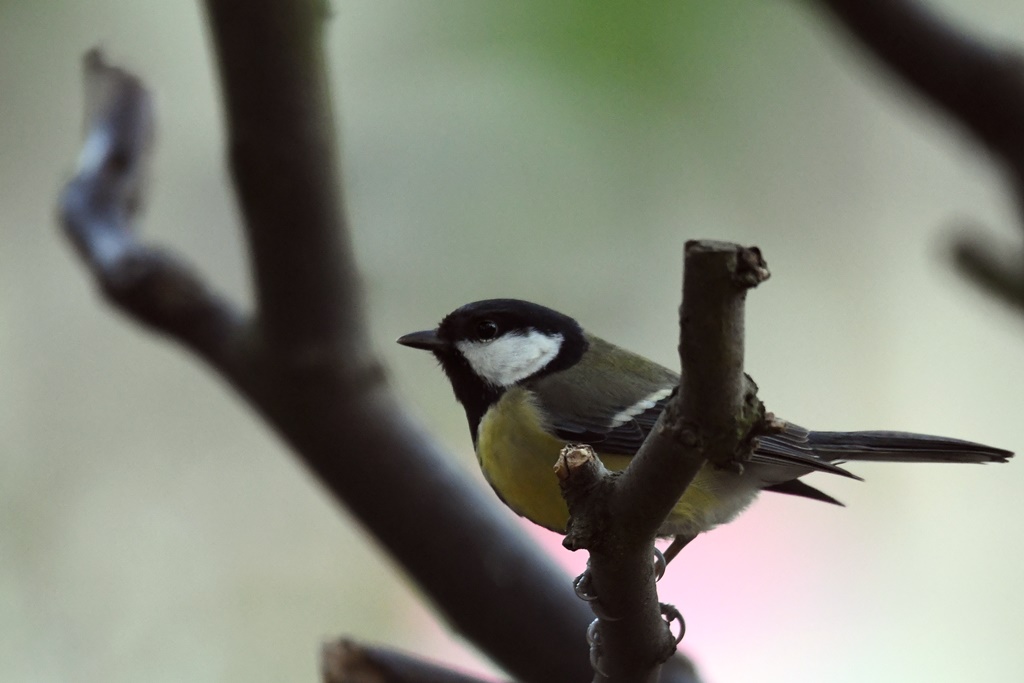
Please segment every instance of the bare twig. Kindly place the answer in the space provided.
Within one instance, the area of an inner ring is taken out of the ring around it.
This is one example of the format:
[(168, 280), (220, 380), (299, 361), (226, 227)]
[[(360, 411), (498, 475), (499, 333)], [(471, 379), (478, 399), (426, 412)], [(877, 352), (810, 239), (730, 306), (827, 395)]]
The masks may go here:
[[(1024, 55), (1018, 50), (993, 46), (953, 25), (915, 0), (820, 0), (849, 31), (891, 71), (948, 115), (987, 148), (1008, 175), (1024, 229), (1024, 115)], [(988, 244), (989, 240), (978, 235), (965, 233), (953, 242), (953, 255), (962, 272), (980, 286), (1018, 308), (1024, 308), (1024, 250), (1019, 246), (1014, 249), (1012, 262), (999, 256), (1007, 250)]]
[(658, 666), (675, 651), (675, 641), (659, 609), (652, 563), (655, 534), (698, 471), (708, 459), (718, 467), (736, 467), (750, 450), (749, 436), (764, 420), (764, 411), (755, 394), (756, 389), (743, 373), (743, 322), (746, 291), (769, 276), (759, 251), (719, 242), (697, 241), (686, 243), (680, 330), (680, 355), (682, 370), (679, 393), (668, 404), (659, 421), (629, 466), (618, 476), (608, 473), (589, 449), (565, 449), (557, 470), (571, 515), (566, 547), (590, 550), (589, 581), (599, 603), (600, 672), (612, 681), (657, 681)]
[(322, 654), (322, 683), (487, 683), (481, 679), (457, 672), (435, 663), (390, 649), (357, 643), (345, 638), (325, 645)]

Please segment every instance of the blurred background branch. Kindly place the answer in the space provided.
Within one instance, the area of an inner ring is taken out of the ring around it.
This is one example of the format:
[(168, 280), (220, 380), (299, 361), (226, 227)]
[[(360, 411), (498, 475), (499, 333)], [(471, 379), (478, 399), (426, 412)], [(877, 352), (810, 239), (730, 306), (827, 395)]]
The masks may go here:
[(138, 244), (131, 230), (152, 130), (150, 100), (135, 77), (106, 65), (95, 51), (86, 58), (89, 110), (86, 141), (77, 173), (61, 198), (65, 229), (109, 297), (126, 313), (193, 347), (233, 384), (281, 434), (339, 501), (349, 507), (404, 566), (456, 628), (522, 680), (584, 680), (590, 677), (583, 637), (587, 611), (572, 595), (567, 578), (497, 509), (497, 503), (459, 473), (393, 398), (364, 331), (354, 263), (341, 214), (325, 68), (320, 49), (322, 3), (213, 2), (209, 8), (227, 95), (233, 167), (246, 217), (257, 284), (257, 312), (248, 343), (242, 343), (246, 325), (181, 262)]
[(84, 57), (84, 75), (87, 105), (85, 120), (86, 135), (75, 176), (60, 197), (60, 214), (66, 233), (108, 300), (131, 317), (184, 344), (235, 383), (250, 389), (255, 386), (245, 346), (247, 320), (230, 304), (210, 290), (200, 277), (179, 257), (139, 242), (134, 230), (152, 150), (154, 124), (151, 97), (137, 77), (106, 63), (99, 50), (92, 50)]
[[(1006, 47), (985, 39), (950, 21), (926, 3), (915, 0), (821, 0), (821, 4), (832, 12), (837, 21), (890, 71), (938, 109), (942, 111), (986, 149), (1005, 173), (1017, 207), (1019, 229), (1024, 233), (1024, 125), (1024, 54), (1018, 48)], [(954, 261), (962, 273), (988, 292), (1018, 309), (1024, 309), (1024, 248), (1019, 237), (1013, 247), (1005, 247), (975, 230), (968, 232), (965, 227), (952, 246)]]

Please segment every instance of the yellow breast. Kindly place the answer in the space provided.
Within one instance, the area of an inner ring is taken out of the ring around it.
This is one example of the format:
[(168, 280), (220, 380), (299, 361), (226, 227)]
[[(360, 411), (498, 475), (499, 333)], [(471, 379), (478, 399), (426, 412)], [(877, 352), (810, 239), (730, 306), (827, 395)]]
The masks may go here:
[[(553, 467), (566, 442), (547, 433), (544, 428), (544, 416), (527, 390), (517, 387), (508, 391), (501, 401), (490, 408), (479, 424), (477, 438), (477, 454), (484, 476), (506, 504), (517, 513), (544, 527), (565, 534), (569, 513), (561, 494)], [(735, 476), (705, 467), (698, 475), (674, 509), (660, 532), (665, 535), (697, 533), (729, 520), (750, 503), (756, 490), (742, 500), (733, 500), (734, 495), (719, 495), (729, 482), (722, 477)], [(629, 456), (598, 454), (605, 466), (614, 471), (624, 469), (630, 460)]]

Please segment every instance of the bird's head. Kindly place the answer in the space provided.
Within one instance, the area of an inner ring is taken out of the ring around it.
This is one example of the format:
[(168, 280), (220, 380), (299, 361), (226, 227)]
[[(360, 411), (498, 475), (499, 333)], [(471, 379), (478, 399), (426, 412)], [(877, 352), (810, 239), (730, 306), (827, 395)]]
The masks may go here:
[(435, 329), (406, 334), (397, 340), (402, 345), (430, 351), (435, 355), (451, 382), (457, 398), (470, 411), (470, 405), (484, 401), (484, 409), (508, 389), (527, 380), (566, 369), (579, 361), (588, 346), (583, 330), (574, 319), (538, 304), (512, 299), (493, 299), (466, 304), (447, 315)]

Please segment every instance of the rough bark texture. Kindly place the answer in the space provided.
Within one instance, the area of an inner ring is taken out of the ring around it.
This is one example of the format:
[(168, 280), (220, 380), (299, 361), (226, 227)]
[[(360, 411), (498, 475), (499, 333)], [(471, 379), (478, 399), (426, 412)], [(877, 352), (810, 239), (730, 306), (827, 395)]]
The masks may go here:
[[(212, 3), (213, 31), (226, 78), (244, 81), (227, 86), (234, 170), (241, 194), (258, 288), (257, 311), (247, 316), (213, 292), (185, 260), (140, 240), (134, 222), (140, 204), (153, 126), (151, 100), (138, 79), (91, 53), (86, 60), (88, 110), (86, 139), (76, 172), (61, 196), (60, 212), (65, 231), (109, 302), (125, 314), (193, 350), (228, 381), (271, 424), (334, 497), (354, 514), (396, 559), (455, 629), (520, 680), (587, 680), (591, 674), (584, 637), (590, 613), (573, 594), (568, 577), (527, 539), (490, 494), (464, 475), (395, 400), (365, 333), (355, 265), (341, 212), (323, 65), (319, 52), (320, 17), (308, 7), (319, 3), (252, 2), (237, 6)], [(289, 103), (274, 107), (269, 84), (280, 84)], [(289, 178), (305, 178), (281, 191), (275, 186)]]
[(655, 534), (700, 468), (709, 461), (718, 467), (738, 467), (749, 452), (751, 434), (762, 425), (764, 411), (743, 371), (744, 304), (747, 290), (768, 278), (768, 271), (759, 251), (721, 242), (691, 240), (685, 247), (682, 307), (680, 311), (680, 358), (682, 369), (679, 393), (670, 401), (651, 433), (628, 467), (620, 473), (609, 473), (588, 447), (570, 447), (563, 452), (557, 470), (572, 519), (565, 546), (590, 550), (587, 579), (599, 621), (594, 660), (601, 681), (658, 681), (659, 666), (675, 651), (676, 643), (659, 605), (653, 561)]

